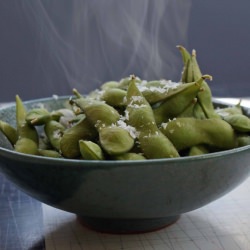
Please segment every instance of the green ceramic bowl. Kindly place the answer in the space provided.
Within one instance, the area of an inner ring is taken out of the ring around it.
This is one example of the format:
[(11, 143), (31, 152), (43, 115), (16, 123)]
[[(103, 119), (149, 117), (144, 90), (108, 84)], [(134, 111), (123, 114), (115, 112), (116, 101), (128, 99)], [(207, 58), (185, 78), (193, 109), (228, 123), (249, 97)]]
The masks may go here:
[[(5, 136), (0, 133), (0, 169), (6, 176), (11, 181), (27, 194), (44, 203), (63, 210), (75, 213), (82, 223), (93, 229), (106, 232), (121, 233), (143, 232), (158, 229), (175, 222), (181, 214), (197, 209), (221, 197), (233, 189), (248, 177), (250, 168), (250, 147), (248, 146), (226, 151), (201, 156), (139, 161), (99, 161), (56, 159), (22, 154), (13, 151)], [(36, 107), (42, 104), (47, 108), (51, 110), (62, 107), (66, 97), (62, 97), (58, 99), (52, 98), (42, 99), (24, 102), (28, 109)], [(15, 105), (0, 109), (0, 119), (15, 125)]]

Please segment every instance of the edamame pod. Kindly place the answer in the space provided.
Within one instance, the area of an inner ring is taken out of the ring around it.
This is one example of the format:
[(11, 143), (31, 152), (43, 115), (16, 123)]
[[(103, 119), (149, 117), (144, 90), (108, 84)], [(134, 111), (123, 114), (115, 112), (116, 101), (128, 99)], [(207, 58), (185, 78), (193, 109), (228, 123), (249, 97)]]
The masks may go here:
[(109, 154), (112, 155), (116, 155), (128, 152), (130, 150), (131, 150), (134, 145), (134, 140), (126, 129), (116, 126), (109, 126), (102, 128), (99, 132), (99, 137), (100, 143), (105, 151)]
[(114, 156), (113, 159), (116, 160), (127, 160), (125, 161), (130, 160), (146, 160), (146, 158), (141, 154), (130, 152), (123, 154)]
[(95, 126), (99, 134), (99, 138), (102, 148), (109, 154), (119, 154), (127, 152), (132, 148), (134, 144), (134, 140), (131, 136), (129, 132), (124, 128), (119, 126), (118, 123), (120, 119), (120, 115), (117, 110), (113, 107), (103, 102), (96, 100), (88, 100), (80, 96), (79, 99), (79, 93), (75, 90), (76, 95), (78, 98), (72, 101), (83, 110), (86, 115), (86, 117), (90, 122), (94, 126)]
[(195, 82), (184, 84), (182, 86), (186, 86), (183, 90), (165, 101), (160, 105), (154, 109), (153, 110), (155, 118), (157, 124), (159, 124), (175, 117), (182, 113), (190, 104), (192, 101), (198, 94), (200, 90), (203, 80), (207, 78), (210, 79), (211, 76), (207, 75), (204, 75), (199, 79)]
[[(198, 101), (196, 105), (200, 105), (201, 107), (196, 109), (196, 110), (195, 114), (197, 118), (204, 118), (202, 117), (211, 118), (219, 118), (218, 114), (214, 111), (214, 109), (212, 101), (212, 96), (211, 91), (208, 85), (205, 81), (203, 81), (201, 86), (203, 90), (203, 91), (199, 92), (197, 96)], [(186, 83), (196, 81), (202, 76), (196, 57), (196, 52), (197, 51), (193, 50), (191, 55), (189, 54), (188, 56), (188, 53), (186, 49), (180, 46), (179, 47), (179, 48), (183, 58), (188, 58), (182, 61), (184, 61), (184, 70), (182, 74), (182, 81)], [(202, 112), (205, 114), (200, 114), (200, 112)]]
[(38, 147), (37, 143), (36, 143), (32, 140), (28, 138), (22, 137), (23, 138), (19, 138), (14, 146), (15, 151), (26, 154), (37, 155), (38, 153)]
[(28, 123), (34, 126), (39, 125), (44, 125), (47, 121), (51, 119), (51, 115), (49, 111), (43, 108), (36, 108), (31, 110), (26, 114), (25, 119)]
[(237, 147), (237, 142), (235, 133), (232, 127), (225, 121), (220, 119), (214, 118), (206, 119), (200, 120), (202, 119), (190, 118), (186, 117), (184, 118), (177, 118), (172, 120), (167, 123), (162, 124), (161, 130), (169, 139), (174, 145), (178, 151), (190, 148), (193, 146), (203, 144), (212, 146), (222, 150), (227, 149), (231, 149)]
[(62, 156), (59, 152), (55, 150), (41, 149), (39, 148), (38, 150), (38, 154), (41, 156), (47, 157), (58, 158), (62, 158)]
[(53, 147), (55, 149), (58, 151), (60, 151), (60, 141), (62, 137), (63, 133), (65, 129), (65, 127), (61, 124), (59, 122), (52, 120), (50, 120), (45, 124), (44, 129), (45, 133), (48, 138), (50, 143)]
[(235, 131), (242, 132), (250, 132), (250, 121), (249, 117), (246, 116), (242, 114), (235, 114), (233, 115), (228, 115), (223, 117), (223, 119), (231, 125), (235, 130)]
[(125, 90), (117, 88), (112, 88), (110, 89), (106, 89), (101, 96), (101, 100), (105, 101), (108, 105), (110, 105), (114, 107), (124, 107), (126, 104), (126, 96), (127, 92)]
[(97, 132), (96, 130), (85, 117), (84, 115), (78, 122), (71, 127), (64, 130), (63, 134), (60, 141), (60, 150), (63, 156), (67, 158), (75, 158), (79, 156), (80, 156), (79, 141), (79, 140), (83, 139), (88, 140), (94, 140), (97, 136)]
[(138, 134), (138, 140), (140, 144), (141, 149), (145, 157), (150, 159), (157, 158), (162, 158), (179, 157), (179, 154), (173, 145), (166, 136), (164, 136), (158, 128), (155, 122), (154, 115), (153, 111), (150, 105), (138, 89), (133, 78), (132, 77), (127, 93), (127, 106), (126, 110), (127, 114), (127, 120), (128, 124), (132, 126), (137, 130)]
[(16, 120), (17, 128), (18, 140), (21, 138), (27, 138), (32, 140), (36, 143), (38, 144), (39, 140), (38, 134), (36, 128), (26, 122), (26, 118), (27, 112), (25, 107), (21, 99), (17, 94), (16, 96)]
[(250, 145), (250, 135), (246, 134), (240, 134), (242, 135), (238, 135), (237, 138), (238, 143), (238, 147), (246, 146)]
[(194, 145), (196, 146), (192, 146), (189, 151), (189, 156), (193, 156), (206, 154), (210, 153), (209, 149), (204, 145)]
[(0, 120), (0, 130), (6, 137), (12, 145), (13, 146), (16, 142), (18, 139), (18, 135), (16, 129), (13, 127), (8, 123)]
[(237, 104), (237, 105), (230, 107), (223, 108), (219, 108), (215, 109), (215, 112), (222, 118), (229, 115), (234, 115), (238, 114), (243, 115), (243, 111), (241, 105), (240, 107), (240, 103)]
[(88, 160), (104, 160), (104, 155), (100, 146), (92, 141), (80, 140), (79, 142), (79, 146), (81, 154), (83, 158), (83, 159)]

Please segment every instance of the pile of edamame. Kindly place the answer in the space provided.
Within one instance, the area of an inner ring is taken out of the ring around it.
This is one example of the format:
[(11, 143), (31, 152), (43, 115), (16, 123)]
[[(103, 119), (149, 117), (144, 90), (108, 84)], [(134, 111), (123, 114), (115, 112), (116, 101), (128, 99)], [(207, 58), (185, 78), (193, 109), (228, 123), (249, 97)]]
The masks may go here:
[(72, 97), (68, 99), (69, 107), (56, 110), (50, 112), (44, 107), (27, 110), (20, 97), (16, 95), (16, 128), (4, 121), (0, 121), (0, 131), (6, 136), (17, 152), (48, 157), (93, 160), (141, 160), (161, 158), (168, 158), (197, 155), (231, 149), (250, 144), (250, 119), (243, 113), (240, 103), (232, 107), (218, 109), (213, 106), (211, 91), (207, 82), (213, 78), (209, 75), (202, 75), (196, 57), (195, 49), (190, 53), (182, 46), (177, 46), (182, 56), (184, 65), (180, 82), (174, 82), (167, 80), (159, 80), (149, 81), (143, 80), (133, 75), (118, 81), (112, 81), (102, 84), (100, 88), (86, 95), (82, 95), (74, 88)]

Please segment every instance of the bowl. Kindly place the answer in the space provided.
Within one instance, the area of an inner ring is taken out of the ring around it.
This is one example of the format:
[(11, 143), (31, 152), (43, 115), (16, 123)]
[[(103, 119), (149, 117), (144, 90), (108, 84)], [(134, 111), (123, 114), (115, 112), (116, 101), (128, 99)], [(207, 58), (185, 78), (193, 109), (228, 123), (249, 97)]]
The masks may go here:
[[(97, 231), (117, 233), (135, 233), (146, 232), (162, 228), (175, 222), (182, 214), (199, 208), (223, 196), (235, 188), (248, 177), (250, 168), (250, 146), (246, 146), (229, 150), (198, 156), (164, 159), (129, 161), (110, 161), (57, 159), (23, 154), (13, 151), (10, 144), (2, 133), (0, 133), (0, 168), (6, 177), (15, 184), (18, 188), (32, 197), (48, 205), (76, 214), (81, 223)], [(23, 102), (28, 109), (43, 105), (50, 110), (61, 108), (68, 97), (51, 98), (53, 97)], [(15, 126), (15, 104), (0, 109), (0, 118)], [(223, 104), (215, 101), (215, 105), (223, 106)]]

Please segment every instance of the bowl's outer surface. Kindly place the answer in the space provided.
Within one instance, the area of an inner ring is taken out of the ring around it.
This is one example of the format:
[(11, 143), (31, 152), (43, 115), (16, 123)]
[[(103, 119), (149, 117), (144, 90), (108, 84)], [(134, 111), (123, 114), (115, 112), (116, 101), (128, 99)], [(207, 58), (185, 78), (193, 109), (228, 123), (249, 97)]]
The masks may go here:
[[(84, 217), (102, 218), (129, 219), (161, 218), (178, 215), (201, 207), (229, 192), (248, 177), (250, 168), (250, 147), (244, 147), (202, 156), (140, 161), (93, 161), (58, 159), (20, 154), (13, 151), (4, 136), (0, 132), (0, 168), (5, 175), (22, 190), (31, 196), (45, 203), (64, 210), (75, 213)], [(49, 109), (59, 109), (66, 98), (53, 99), (49, 98), (26, 102), (27, 108), (32, 108), (43, 103)], [(15, 124), (15, 106), (0, 109), (0, 119)]]

